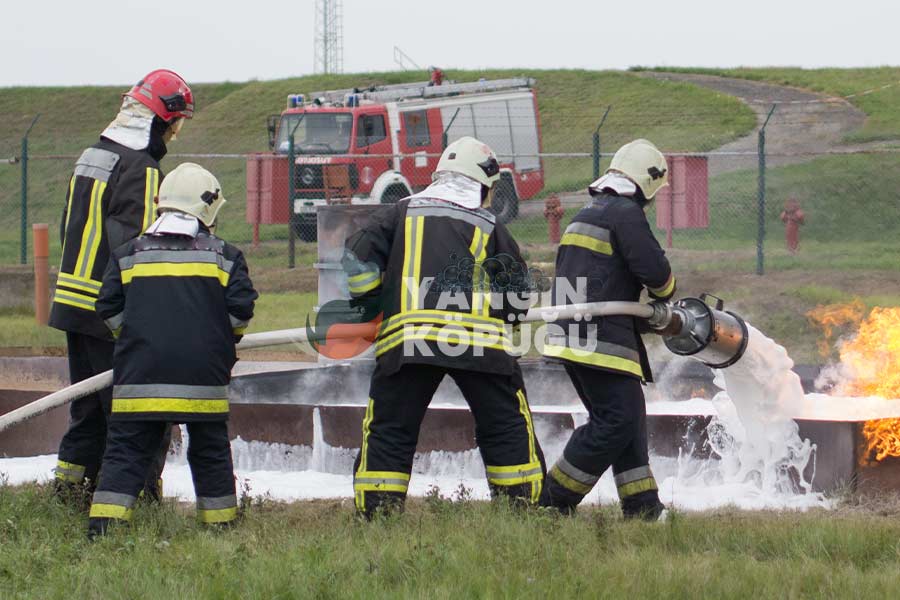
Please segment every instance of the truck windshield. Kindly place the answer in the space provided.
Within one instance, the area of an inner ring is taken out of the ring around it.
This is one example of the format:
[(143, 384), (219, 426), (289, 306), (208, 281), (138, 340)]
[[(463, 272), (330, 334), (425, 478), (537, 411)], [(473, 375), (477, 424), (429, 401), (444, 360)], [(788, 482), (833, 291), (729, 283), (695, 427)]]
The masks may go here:
[(289, 146), (289, 136), (296, 126), (294, 133), (295, 153), (300, 154), (333, 154), (346, 153), (349, 149), (350, 145), (353, 116), (349, 113), (305, 113), (284, 115), (281, 120), (276, 147), (278, 152), (287, 154)]

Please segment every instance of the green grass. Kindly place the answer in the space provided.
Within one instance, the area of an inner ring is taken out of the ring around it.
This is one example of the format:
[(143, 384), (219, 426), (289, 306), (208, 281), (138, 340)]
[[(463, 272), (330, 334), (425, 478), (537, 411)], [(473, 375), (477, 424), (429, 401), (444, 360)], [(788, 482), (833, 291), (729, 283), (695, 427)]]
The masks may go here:
[[(602, 150), (609, 152), (636, 136), (648, 137), (669, 150), (709, 150), (749, 132), (756, 122), (752, 112), (735, 99), (686, 84), (654, 81), (624, 72), (510, 70), (506, 71), (451, 71), (448, 76), (460, 81), (499, 77), (528, 76), (536, 78), (545, 152), (591, 152), (591, 136), (608, 105), (614, 106), (602, 131)], [(29, 222), (48, 222), (56, 229), (74, 159), (83, 148), (93, 143), (115, 114), (121, 89), (106, 87), (75, 87), (67, 88), (5, 88), (0, 90), (0, 156), (19, 155), (20, 139), (36, 111), (43, 112), (30, 137), (31, 155), (68, 155), (64, 158), (33, 160), (29, 163)], [(197, 85), (194, 92), (198, 108), (195, 118), (185, 125), (181, 139), (171, 145), (171, 152), (251, 153), (267, 150), (265, 116), (282, 111), (287, 93), (384, 83), (423, 80), (423, 73), (407, 72), (303, 77), (272, 81)], [(223, 210), (221, 234), (228, 240), (245, 244), (252, 236), (245, 219), (245, 160), (241, 158), (195, 159), (218, 175), (229, 203)], [(0, 164), (0, 264), (18, 261), (20, 168)], [(592, 176), (590, 159), (548, 159), (546, 165), (547, 191), (584, 188)], [(285, 226), (262, 227), (262, 239), (285, 239)], [(171, 170), (180, 160), (164, 159), (163, 170)], [(51, 262), (57, 262), (59, 249), (56, 242), (51, 249)], [(48, 97), (54, 98), (52, 105), (43, 101)]]
[(861, 129), (848, 135), (846, 142), (900, 141), (900, 67), (884, 67), (843, 69), (837, 68), (808, 69), (798, 68), (739, 68), (735, 69), (681, 68), (660, 67), (652, 70), (694, 73), (740, 78), (798, 87), (842, 97), (890, 85), (891, 87), (851, 98), (847, 100), (867, 114), (868, 118)]
[(202, 529), (183, 506), (139, 507), (132, 528), (116, 530), (106, 539), (91, 545), (84, 537), (85, 517), (49, 499), (49, 489), (31, 485), (17, 488), (0, 487), (0, 596), (11, 599), (40, 598), (213, 598), (217, 599), (362, 598), (749, 598), (891, 598), (900, 592), (900, 522), (896, 514), (861, 511), (792, 513), (787, 512), (675, 514), (667, 524), (626, 523), (610, 508), (584, 510), (574, 519), (562, 519), (538, 512), (521, 514), (501, 505), (467, 501), (451, 503), (438, 497), (412, 502), (404, 516), (360, 523), (346, 500), (281, 504), (255, 499), (237, 529), (220, 533)]

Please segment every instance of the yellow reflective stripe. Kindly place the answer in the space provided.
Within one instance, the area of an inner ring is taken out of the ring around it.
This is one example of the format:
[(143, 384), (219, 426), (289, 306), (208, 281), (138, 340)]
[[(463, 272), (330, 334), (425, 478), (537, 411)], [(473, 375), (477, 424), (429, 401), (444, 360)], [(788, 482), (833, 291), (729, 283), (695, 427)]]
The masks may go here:
[(84, 228), (74, 271), (83, 277), (88, 275), (92, 272), (97, 252), (100, 244), (102, 221), (102, 195), (107, 183), (95, 179), (92, 187), (87, 220)]
[[(486, 466), (486, 472), (489, 483), (505, 486), (518, 485), (530, 482), (540, 482), (543, 478), (542, 468), (540, 462), (527, 463), (529, 464), (505, 466)], [(532, 501), (536, 501), (537, 497), (534, 494), (534, 486), (532, 486)]]
[(374, 275), (379, 273), (375, 271), (365, 271), (356, 275), (348, 276), (348, 282), (352, 283), (356, 283), (368, 279)]
[(431, 324), (441, 326), (456, 326), (464, 328), (468, 330), (484, 334), (493, 334), (498, 336), (502, 336), (506, 334), (506, 330), (504, 326), (500, 325), (491, 325), (465, 320), (458, 320), (450, 318), (417, 316), (418, 317), (407, 319), (408, 322), (393, 323), (388, 327), (379, 332), (379, 336), (383, 338), (389, 334), (394, 335), (396, 329), (408, 326), (413, 326)]
[(55, 478), (64, 481), (74, 483), (80, 483), (84, 478), (86, 467), (84, 466), (66, 462), (58, 459), (55, 471)]
[(80, 309), (95, 310), (95, 298), (90, 296), (83, 295), (76, 292), (68, 291), (57, 288), (54, 294), (54, 302), (69, 305)]
[(89, 516), (91, 518), (109, 518), (125, 520), (127, 521), (131, 519), (133, 512), (131, 508), (127, 508), (124, 506), (112, 504), (93, 503), (91, 506)]
[(70, 180), (67, 202), (66, 218), (63, 239), (63, 247), (65, 247), (65, 241), (67, 237), (69, 224), (70, 219), (72, 211), (72, 201), (74, 193), (74, 189), (76, 178), (73, 174)]
[(656, 296), (664, 298), (672, 294), (675, 288), (676, 284), (674, 274), (670, 274), (669, 278), (664, 286), (657, 288), (648, 288), (651, 293)]
[(88, 278), (82, 278), (61, 272), (59, 272), (56, 284), (84, 291), (89, 292), (94, 296), (98, 295), (102, 285), (102, 283)]
[(151, 167), (146, 167), (145, 186), (144, 213), (141, 229), (143, 233), (154, 221), (153, 216), (154, 198), (158, 195), (159, 177), (159, 171)]
[[(374, 402), (372, 398), (369, 399), (362, 426), (363, 434), (360, 456), (360, 463), (358, 472), (365, 472), (367, 465), (367, 449), (368, 439), (370, 432), (370, 426), (374, 416)], [(357, 490), (354, 486), (355, 503), (358, 510), (365, 511), (365, 499), (364, 490)]]
[(490, 291), (484, 292), (488, 282), (485, 281), (485, 274), (481, 268), (487, 254), (487, 247), (490, 234), (484, 232), (481, 228), (475, 227), (473, 238), (469, 250), (473, 257), (475, 262), (473, 270), (472, 293), (472, 314), (488, 316), (490, 309)]
[[(529, 448), (529, 460), (534, 464), (540, 465), (536, 449), (537, 445), (536, 443), (533, 422), (527, 400), (523, 390), (517, 390), (517, 397), (519, 401), (519, 410), (525, 419), (528, 436)], [(529, 479), (526, 481), (532, 481), (532, 502), (537, 502), (541, 492), (543, 478), (543, 474), (539, 473), (537, 478)]]
[(629, 373), (643, 377), (641, 365), (637, 362), (627, 359), (601, 353), (596, 353), (574, 350), (567, 347), (549, 344), (545, 344), (543, 354), (545, 356), (563, 359), (583, 364), (612, 369)]
[(391, 317), (382, 323), (378, 336), (384, 336), (393, 330), (406, 324), (429, 323), (444, 325), (448, 324), (480, 329), (486, 332), (493, 331), (499, 334), (506, 333), (505, 324), (501, 319), (477, 316), (449, 310), (425, 309), (399, 313)]
[(594, 238), (586, 235), (574, 233), (565, 233), (560, 241), (560, 245), (571, 245), (585, 248), (592, 251), (607, 255), (612, 255), (612, 247), (610, 243), (605, 241)]
[(221, 413), (227, 413), (229, 409), (228, 399), (202, 399), (168, 398), (113, 398), (112, 403), (112, 412), (127, 413), (163, 413), (167, 412), (180, 413), (202, 413), (206, 414)]
[(102, 203), (102, 199), (107, 183), (99, 181), (94, 184), (97, 188), (93, 227), (97, 228), (93, 237), (87, 264), (86, 271), (82, 274), (88, 276), (94, 271), (96, 259), (101, 244), (103, 227)]
[(203, 523), (219, 523), (228, 522), (237, 519), (237, 506), (221, 509), (198, 509), (198, 518)]
[(421, 331), (425, 328), (408, 325), (399, 331), (378, 341), (376, 345), (376, 357), (407, 341), (420, 340), (447, 343), (455, 346), (464, 343), (470, 345), (499, 350), (512, 350), (504, 338), (458, 328), (453, 329), (428, 327), (427, 331)]
[(424, 228), (425, 216), (416, 217), (416, 224), (417, 234), (415, 237), (415, 251), (413, 259), (413, 280), (415, 283), (415, 288), (411, 297), (413, 301), (413, 305), (407, 308), (414, 310), (418, 308), (419, 295), (418, 292), (418, 286), (421, 279), (420, 273), (424, 232)]
[(357, 471), (356, 476), (358, 477), (376, 479), (399, 479), (408, 482), (411, 477), (409, 473), (400, 472), (378, 471)]
[(245, 332), (247, 328), (247, 326), (243, 326), (245, 327), (232, 328), (234, 329), (232, 330), (234, 335), (244, 335)]
[(585, 484), (576, 480), (560, 470), (558, 466), (554, 465), (551, 469), (550, 476), (564, 487), (572, 491), (581, 495), (585, 495), (589, 493), (593, 486)]
[(354, 488), (355, 492), (375, 491), (384, 492), (395, 492), (406, 493), (408, 489), (410, 477), (409, 473), (397, 472), (373, 471), (357, 471), (354, 477)]
[(372, 290), (376, 288), (382, 284), (382, 280), (379, 276), (379, 278), (375, 279), (370, 282), (359, 285), (355, 285), (351, 282), (348, 287), (350, 292), (354, 294), (362, 294)]
[(635, 495), (642, 492), (658, 489), (654, 476), (648, 478), (642, 479), (630, 482), (617, 487), (619, 497), (622, 498)]
[(217, 278), (223, 287), (228, 285), (230, 274), (222, 269), (215, 263), (173, 263), (164, 262), (160, 263), (138, 263), (133, 266), (121, 271), (122, 283), (128, 284), (136, 277), (159, 277), (163, 276), (184, 277), (196, 276)]

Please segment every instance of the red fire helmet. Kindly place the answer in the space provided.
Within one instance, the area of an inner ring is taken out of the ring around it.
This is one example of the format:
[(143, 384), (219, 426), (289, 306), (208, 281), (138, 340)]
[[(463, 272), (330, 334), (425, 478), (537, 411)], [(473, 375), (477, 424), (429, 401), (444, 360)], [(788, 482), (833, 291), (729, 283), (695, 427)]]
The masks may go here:
[(170, 70), (164, 69), (158, 69), (149, 73), (136, 84), (126, 95), (133, 98), (146, 106), (164, 121), (169, 122), (176, 118), (192, 118), (194, 107), (192, 91), (182, 77)]

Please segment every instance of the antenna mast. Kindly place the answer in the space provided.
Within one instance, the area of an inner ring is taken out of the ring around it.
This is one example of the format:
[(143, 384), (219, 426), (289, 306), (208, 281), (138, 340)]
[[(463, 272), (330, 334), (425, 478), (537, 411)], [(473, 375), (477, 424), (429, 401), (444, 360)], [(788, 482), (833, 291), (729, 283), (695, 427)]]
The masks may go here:
[(318, 74), (343, 73), (343, 53), (342, 0), (315, 0), (314, 70)]

